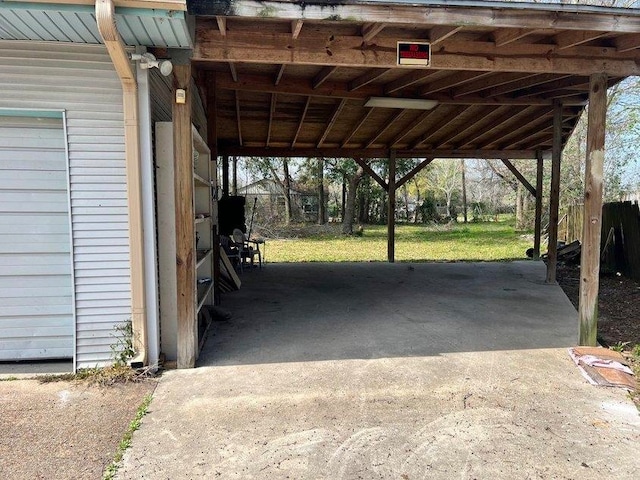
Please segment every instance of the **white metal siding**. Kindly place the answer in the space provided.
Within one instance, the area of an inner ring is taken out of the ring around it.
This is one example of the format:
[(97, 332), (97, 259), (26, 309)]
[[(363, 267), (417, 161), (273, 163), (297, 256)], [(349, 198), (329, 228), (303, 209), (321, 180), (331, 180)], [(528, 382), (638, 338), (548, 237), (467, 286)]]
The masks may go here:
[(18, 117), (4, 117), (0, 110), (0, 360), (17, 360), (59, 358), (71, 358), (73, 354), (73, 305), (67, 181), (67, 163), (62, 119)]
[(0, 42), (0, 108), (66, 109), (67, 122), (76, 304), (76, 366), (80, 368), (106, 364), (111, 360), (111, 346), (114, 342), (114, 326), (131, 317), (126, 180), (124, 152), (124, 135), (121, 85), (104, 47), (79, 45), (25, 42)]

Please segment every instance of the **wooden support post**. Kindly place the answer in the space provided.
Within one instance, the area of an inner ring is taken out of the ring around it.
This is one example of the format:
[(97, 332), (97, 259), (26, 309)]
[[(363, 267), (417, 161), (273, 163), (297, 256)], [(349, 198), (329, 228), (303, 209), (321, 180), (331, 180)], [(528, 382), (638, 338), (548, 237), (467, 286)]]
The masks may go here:
[(228, 155), (224, 155), (222, 161), (222, 195), (225, 197), (229, 196), (229, 159)]
[(395, 262), (395, 217), (396, 195), (396, 165), (395, 150), (390, 150), (389, 155), (389, 164), (388, 197), (388, 262), (393, 263)]
[(595, 346), (597, 342), (598, 294), (599, 285), (600, 249), (602, 214), (603, 172), (607, 99), (607, 75), (603, 73), (591, 74), (590, 81), (585, 178), (583, 235), (582, 240), (579, 301), (579, 345)]
[(543, 187), (543, 159), (542, 152), (537, 152), (537, 164), (536, 185), (535, 208), (534, 244), (533, 260), (540, 260), (540, 251), (541, 237), (542, 223), (541, 225), (542, 217)]
[[(177, 299), (177, 368), (194, 368), (198, 346), (198, 331), (196, 315), (195, 248), (195, 236), (193, 194), (193, 166), (191, 104), (192, 97), (191, 86), (191, 64), (175, 64), (174, 69), (173, 135), (175, 176), (176, 255)], [(175, 103), (175, 90), (182, 89), (186, 92), (186, 103)]]
[(237, 167), (238, 157), (234, 155), (233, 159), (232, 172), (232, 192), (234, 196), (237, 196), (237, 191), (238, 187), (237, 180)]
[(212, 254), (213, 258), (213, 279), (214, 305), (220, 305), (221, 301), (220, 278), (220, 241), (218, 228), (219, 224), (218, 205), (218, 171), (217, 126), (217, 101), (215, 79), (215, 72), (209, 72), (207, 79), (207, 94), (206, 98), (207, 106), (207, 141), (211, 153), (210, 157), (211, 161), (212, 197), (213, 201), (212, 210), (212, 227), (213, 231), (212, 246), (213, 250)]
[(548, 234), (548, 248), (547, 271), (546, 283), (556, 283), (557, 253), (558, 219), (559, 203), (560, 168), (562, 149), (562, 104), (558, 102), (554, 103), (552, 161), (552, 169), (550, 199), (550, 208)]

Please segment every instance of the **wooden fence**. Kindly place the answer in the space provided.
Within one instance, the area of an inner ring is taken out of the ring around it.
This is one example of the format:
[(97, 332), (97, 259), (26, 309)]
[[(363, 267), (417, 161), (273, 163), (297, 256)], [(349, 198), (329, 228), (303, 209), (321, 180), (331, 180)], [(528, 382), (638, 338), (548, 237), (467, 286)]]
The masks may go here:
[[(637, 202), (626, 201), (622, 202), (607, 203), (603, 204), (601, 243), (602, 268), (614, 271), (618, 271), (632, 278), (640, 279), (640, 211)], [(567, 208), (566, 213), (561, 219), (559, 227), (559, 238), (567, 243), (577, 240), (581, 241), (583, 220), (583, 205), (572, 205)]]

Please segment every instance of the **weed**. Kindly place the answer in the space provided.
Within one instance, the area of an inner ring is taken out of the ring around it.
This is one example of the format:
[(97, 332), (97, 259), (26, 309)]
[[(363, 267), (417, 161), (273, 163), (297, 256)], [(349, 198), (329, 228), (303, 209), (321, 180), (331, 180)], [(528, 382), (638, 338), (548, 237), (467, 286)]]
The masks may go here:
[(125, 452), (131, 445), (133, 435), (135, 431), (139, 429), (142, 419), (147, 413), (153, 396), (150, 394), (144, 397), (144, 400), (138, 408), (135, 417), (130, 423), (127, 430), (119, 443), (117, 450), (111, 463), (106, 468), (103, 476), (103, 480), (112, 480), (116, 475)]
[(631, 353), (634, 358), (634, 359), (636, 362), (640, 362), (640, 344), (636, 344), (631, 350)]
[(631, 342), (624, 342), (620, 341), (615, 344), (608, 347), (610, 349), (621, 354)]
[(115, 365), (127, 365), (129, 360), (135, 355), (135, 351), (133, 343), (134, 334), (131, 320), (127, 319), (126, 321), (114, 327), (115, 333), (111, 336), (115, 338), (115, 341), (110, 347)]
[(19, 378), (14, 376), (10, 376), (5, 378), (0, 378), (0, 381), (14, 381), (19, 380)]

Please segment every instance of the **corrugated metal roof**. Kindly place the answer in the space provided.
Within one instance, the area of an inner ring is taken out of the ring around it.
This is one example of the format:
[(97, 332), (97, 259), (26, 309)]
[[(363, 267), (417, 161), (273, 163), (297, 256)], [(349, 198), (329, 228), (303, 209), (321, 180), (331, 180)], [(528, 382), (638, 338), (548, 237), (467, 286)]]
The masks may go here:
[[(0, 1), (0, 40), (30, 40), (53, 41), (97, 44), (101, 43), (93, 7), (80, 5), (44, 4), (24, 4)], [(116, 13), (116, 23), (125, 43), (132, 46), (149, 46), (173, 48), (190, 48), (192, 44), (185, 12), (176, 11), (117, 8)]]

